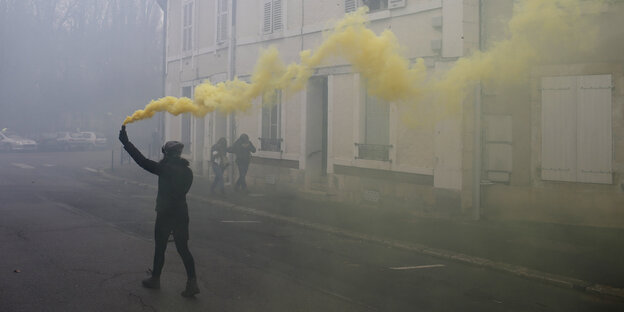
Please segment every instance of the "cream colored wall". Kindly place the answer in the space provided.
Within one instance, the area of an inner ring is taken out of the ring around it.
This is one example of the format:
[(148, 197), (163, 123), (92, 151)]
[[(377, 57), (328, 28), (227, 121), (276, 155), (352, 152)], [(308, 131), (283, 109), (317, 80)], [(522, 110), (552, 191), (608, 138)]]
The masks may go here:
[(216, 10), (216, 0), (196, 0), (195, 7), (197, 11), (195, 15), (196, 20), (194, 25), (195, 27), (194, 31), (196, 40), (195, 45), (196, 49), (208, 48), (215, 44), (216, 36), (216, 25), (217, 21)]
[[(393, 162), (356, 161), (354, 144), (363, 119), (353, 111), (363, 106), (363, 97), (359, 94), (361, 87), (354, 73), (344, 73), (344, 66), (339, 74), (330, 74), (329, 99), (331, 128), (329, 134), (330, 166), (335, 159), (339, 164), (431, 175), (438, 169), (443, 168), (434, 158), (436, 147), (445, 153), (461, 149), (460, 123), (455, 123), (452, 137), (435, 141), (434, 125), (423, 127), (404, 124), (399, 117), (409, 112), (403, 107), (394, 107), (391, 116), (393, 153)], [(285, 5), (285, 29), (277, 34), (262, 35), (262, 1), (238, 1), (237, 24), (236, 74), (247, 78), (253, 71), (260, 50), (274, 44), (286, 63), (298, 61), (300, 49), (316, 49), (324, 40), (322, 31), (344, 15), (344, 0), (288, 1)], [(215, 27), (215, 0), (196, 0), (196, 9), (200, 10), (200, 17), (196, 17), (195, 33), (196, 37), (195, 55), (170, 63), (168, 78), (168, 94), (179, 95), (181, 84), (197, 84), (200, 80), (208, 78), (216, 82), (227, 77), (228, 52), (227, 45), (217, 46), (214, 41)], [(442, 16), (442, 0), (408, 0), (405, 8), (369, 14), (371, 20), (370, 27), (377, 33), (390, 28), (397, 37), (404, 56), (411, 59), (419, 57), (437, 58), (439, 54), (431, 49), (431, 40), (442, 40), (443, 30), (432, 26), (432, 18)], [(284, 154), (290, 159), (298, 159), (302, 146), (302, 102), (305, 97), (305, 90), (298, 94), (282, 96), (282, 121), (284, 145)], [(236, 114), (236, 134), (247, 133), (255, 145), (259, 147), (261, 115), (260, 110), (260, 98), (253, 101), (254, 108), (248, 112)], [(170, 42), (168, 58), (173, 61), (176, 57), (180, 57), (180, 51), (172, 48), (181, 46), (181, 1), (170, 1), (170, 9), (179, 13), (170, 15)], [(438, 186), (455, 188), (459, 187), (451, 182), (445, 184), (439, 181), (461, 181), (461, 165), (445, 179), (437, 175)], [(171, 137), (179, 137), (179, 118), (167, 117)], [(321, 65), (330, 72), (332, 67), (346, 65), (346, 61), (338, 56)], [(465, 20), (460, 20), (459, 27), (465, 27)], [(460, 157), (461, 153), (452, 152), (453, 157)], [(302, 4), (305, 12), (302, 19)]]
[[(320, 24), (325, 24), (332, 20), (338, 20), (344, 16), (344, 0), (319, 0), (313, 1), (307, 0), (303, 1), (304, 9), (304, 22), (305, 26)], [(301, 14), (299, 12), (299, 17)]]
[(167, 57), (178, 55), (181, 51), (182, 44), (181, 27), (182, 20), (181, 22), (182, 0), (176, 1), (168, 1), (167, 30)]

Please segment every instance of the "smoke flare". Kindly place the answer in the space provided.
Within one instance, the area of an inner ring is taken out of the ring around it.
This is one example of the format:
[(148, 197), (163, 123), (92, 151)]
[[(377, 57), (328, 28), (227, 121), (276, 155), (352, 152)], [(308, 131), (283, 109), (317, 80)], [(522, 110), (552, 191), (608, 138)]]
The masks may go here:
[(185, 97), (179, 98), (168, 96), (150, 102), (144, 109), (136, 111), (124, 120), (125, 124), (152, 117), (157, 112), (166, 111), (174, 115), (188, 112), (200, 118), (216, 110), (226, 114), (246, 111), (251, 108), (253, 99), (259, 96), (271, 96), (277, 89), (292, 93), (302, 90), (315, 69), (331, 56), (344, 57), (364, 78), (369, 94), (378, 97), (384, 101), (408, 105), (415, 108), (425, 99), (430, 100), (447, 111), (456, 109), (472, 87), (478, 83), (506, 85), (517, 83), (524, 79), (532, 67), (570, 49), (575, 50), (592, 46), (587, 43), (594, 28), (582, 18), (599, 9), (603, 1), (559, 0), (527, 0), (520, 3), (508, 26), (508, 39), (497, 42), (488, 51), (475, 53), (469, 57), (459, 59), (447, 72), (440, 76), (428, 78), (425, 63), (421, 58), (413, 64), (400, 54), (400, 46), (395, 35), (388, 29), (377, 35), (367, 27), (366, 7), (361, 8), (337, 22), (332, 30), (328, 32), (325, 40), (315, 51), (305, 50), (300, 53), (300, 63), (292, 63), (287, 66), (281, 61), (277, 49), (271, 47), (261, 53), (249, 83), (236, 79), (215, 84), (208, 81), (196, 86), (194, 100)]

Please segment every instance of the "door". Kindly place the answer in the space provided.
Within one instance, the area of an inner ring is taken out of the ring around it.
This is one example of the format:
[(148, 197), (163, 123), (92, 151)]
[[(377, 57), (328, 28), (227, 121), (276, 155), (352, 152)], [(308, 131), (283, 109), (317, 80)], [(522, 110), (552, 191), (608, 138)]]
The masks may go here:
[(326, 175), (327, 171), (327, 140), (328, 118), (327, 114), (328, 110), (328, 88), (326, 76), (311, 78), (308, 83), (306, 104), (306, 114), (307, 118), (306, 127), (306, 176), (311, 178), (309, 182), (316, 183), (321, 182)]

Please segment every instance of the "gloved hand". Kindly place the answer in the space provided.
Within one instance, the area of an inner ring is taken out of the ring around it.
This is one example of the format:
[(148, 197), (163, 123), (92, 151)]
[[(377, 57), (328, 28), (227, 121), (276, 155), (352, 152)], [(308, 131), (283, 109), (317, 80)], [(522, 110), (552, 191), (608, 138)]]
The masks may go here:
[(127, 134), (125, 125), (122, 125), (121, 129), (119, 132), (119, 139), (122, 144), (125, 145), (128, 143), (129, 143), (128, 135)]

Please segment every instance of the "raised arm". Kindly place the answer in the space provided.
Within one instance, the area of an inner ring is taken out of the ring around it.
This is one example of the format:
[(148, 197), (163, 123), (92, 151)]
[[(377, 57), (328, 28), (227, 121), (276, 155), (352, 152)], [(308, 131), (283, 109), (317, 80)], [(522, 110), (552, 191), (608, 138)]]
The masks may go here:
[(151, 173), (158, 175), (160, 174), (160, 167), (158, 163), (152, 160), (148, 159), (129, 141), (126, 130), (125, 125), (123, 125), (119, 133), (119, 139), (128, 153), (139, 166)]

